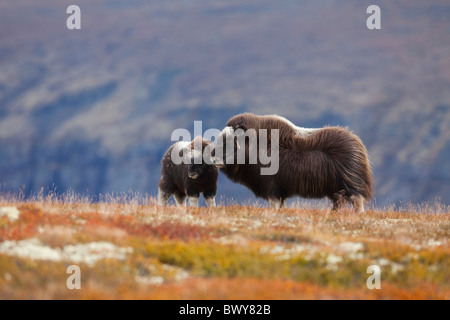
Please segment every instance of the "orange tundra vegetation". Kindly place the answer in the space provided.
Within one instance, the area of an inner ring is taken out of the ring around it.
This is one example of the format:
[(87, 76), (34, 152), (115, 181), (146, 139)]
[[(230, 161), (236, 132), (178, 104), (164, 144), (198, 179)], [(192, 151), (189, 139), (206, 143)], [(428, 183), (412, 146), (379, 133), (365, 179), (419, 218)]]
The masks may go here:
[[(450, 224), (449, 208), (441, 205), (410, 205), (400, 210), (370, 208), (363, 215), (355, 214), (348, 208), (339, 213), (329, 214), (328, 210), (301, 203), (279, 210), (262, 207), (258, 204), (245, 206), (219, 206), (215, 208), (159, 207), (153, 197), (129, 196), (123, 197), (110, 196), (101, 202), (92, 202), (80, 197), (48, 197), (26, 201), (0, 197), (0, 299), (450, 299), (450, 249), (448, 243)], [(81, 289), (69, 290), (66, 286), (68, 265), (80, 266)], [(366, 282), (370, 275), (366, 269), (371, 265), (378, 265), (381, 270), (381, 289), (367, 289)]]

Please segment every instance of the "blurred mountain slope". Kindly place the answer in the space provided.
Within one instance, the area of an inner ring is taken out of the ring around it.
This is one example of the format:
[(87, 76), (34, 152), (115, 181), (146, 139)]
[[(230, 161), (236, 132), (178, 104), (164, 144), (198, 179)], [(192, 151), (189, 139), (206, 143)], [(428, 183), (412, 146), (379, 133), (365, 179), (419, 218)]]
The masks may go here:
[[(382, 30), (370, 31), (366, 27), (368, 1), (276, 1), (180, 1), (77, 1), (81, 9), (82, 30), (67, 30), (66, 25), (68, 2), (18, 0), (0, 3), (0, 181), (3, 190), (25, 189), (25, 193), (53, 186), (92, 194), (133, 190), (155, 193), (160, 171), (160, 157), (171, 144), (170, 135), (175, 128), (192, 129), (194, 120), (203, 120), (203, 128), (223, 128), (228, 118), (239, 112), (279, 113), (300, 126), (347, 125), (366, 143), (374, 167), (377, 202), (440, 200), (449, 204), (450, 184), (450, 26), (450, 5), (439, 1), (378, 1), (382, 11)], [(253, 198), (249, 192), (221, 177), (220, 194), (240, 201)]]

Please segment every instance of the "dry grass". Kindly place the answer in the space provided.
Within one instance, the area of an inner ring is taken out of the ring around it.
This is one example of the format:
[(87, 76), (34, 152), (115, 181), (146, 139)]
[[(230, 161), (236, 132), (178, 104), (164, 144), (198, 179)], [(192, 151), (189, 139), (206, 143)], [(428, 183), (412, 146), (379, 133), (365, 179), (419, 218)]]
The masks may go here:
[[(38, 195), (26, 201), (20, 197), (4, 196), (0, 201), (0, 207), (16, 207), (20, 212), (19, 218), (13, 222), (5, 215), (0, 215), (0, 299), (450, 299), (450, 248), (448, 242), (450, 227), (450, 209), (441, 205), (410, 205), (399, 211), (372, 208), (363, 215), (357, 215), (348, 210), (330, 216), (326, 209), (305, 205), (276, 211), (260, 206), (235, 206), (211, 208), (199, 208), (157, 207), (152, 197), (132, 193), (104, 196), (95, 202), (86, 197), (68, 193), (62, 196), (48, 196)], [(375, 263), (381, 267), (381, 290), (370, 290), (366, 287), (367, 267)], [(81, 290), (70, 290), (66, 288), (67, 267), (73, 264), (79, 265), (81, 270)]]

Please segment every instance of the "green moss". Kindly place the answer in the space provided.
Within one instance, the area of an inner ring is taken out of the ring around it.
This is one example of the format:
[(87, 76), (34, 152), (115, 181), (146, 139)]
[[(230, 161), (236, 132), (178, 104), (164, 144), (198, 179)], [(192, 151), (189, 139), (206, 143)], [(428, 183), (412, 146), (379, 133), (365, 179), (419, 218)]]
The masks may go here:
[(187, 243), (175, 241), (176, 242), (156, 243), (147, 244), (146, 251), (148, 255), (157, 257), (163, 263), (175, 265), (188, 270), (198, 275), (207, 276), (242, 277), (248, 276), (259, 277), (271, 277), (282, 274), (283, 270), (283, 265), (272, 257), (267, 255), (261, 255), (257, 248), (247, 248), (243, 249), (238, 247), (226, 246), (215, 244), (192, 242)]

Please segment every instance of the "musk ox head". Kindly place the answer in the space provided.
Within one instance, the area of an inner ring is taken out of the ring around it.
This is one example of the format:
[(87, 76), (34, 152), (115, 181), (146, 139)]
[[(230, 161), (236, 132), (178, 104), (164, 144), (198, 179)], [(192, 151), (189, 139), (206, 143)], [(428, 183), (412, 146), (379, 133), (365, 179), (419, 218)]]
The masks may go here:
[(172, 151), (171, 157), (174, 164), (183, 164), (187, 166), (188, 174), (188, 178), (195, 180), (202, 176), (213, 168), (212, 163), (212, 158), (211, 154), (213, 149), (213, 145), (211, 142), (200, 137), (196, 137), (195, 139), (190, 142), (180, 142), (176, 144)]
[(265, 128), (258, 128), (257, 123), (257, 116), (250, 114), (243, 114), (231, 118), (227, 123), (227, 125), (217, 137), (213, 157), (213, 162), (216, 167), (223, 169), (229, 166), (244, 165), (256, 165), (261, 168), (260, 175), (272, 175), (277, 173), (279, 160), (278, 159), (278, 129), (273, 130)]
[(212, 154), (213, 158), (213, 164), (218, 168), (224, 168), (228, 164), (233, 164), (237, 163), (237, 151), (241, 148), (237, 140), (237, 136), (235, 131), (233, 127), (227, 125), (218, 136), (216, 140), (216, 145), (214, 149)]
[(212, 166), (208, 164), (204, 161), (203, 162), (203, 157), (202, 152), (198, 150), (193, 149), (188, 152), (188, 162), (187, 166), (188, 170), (188, 177), (193, 180), (197, 179), (203, 175), (204, 175), (204, 173), (208, 171), (208, 167)]

